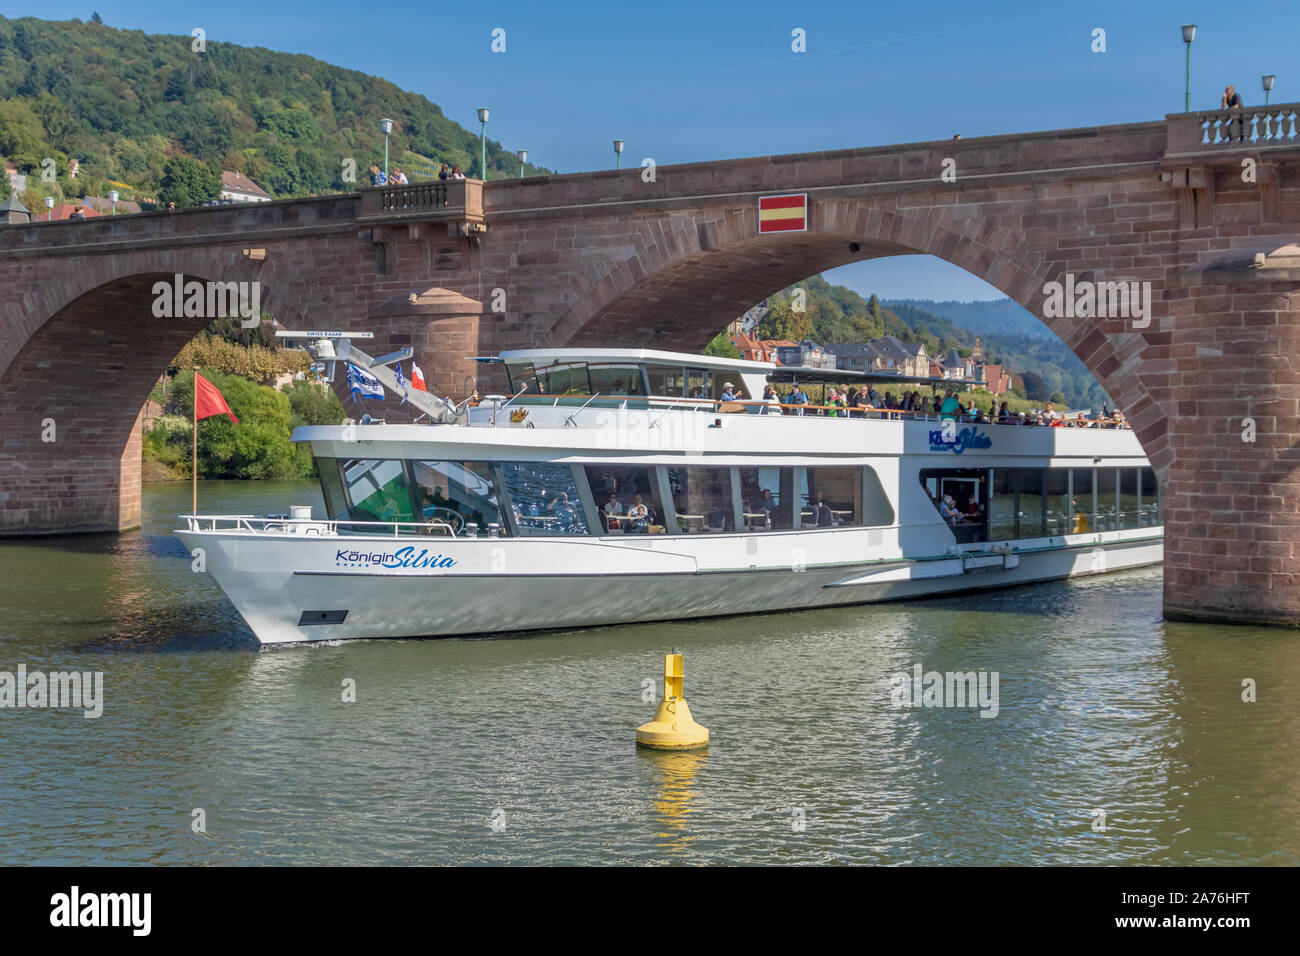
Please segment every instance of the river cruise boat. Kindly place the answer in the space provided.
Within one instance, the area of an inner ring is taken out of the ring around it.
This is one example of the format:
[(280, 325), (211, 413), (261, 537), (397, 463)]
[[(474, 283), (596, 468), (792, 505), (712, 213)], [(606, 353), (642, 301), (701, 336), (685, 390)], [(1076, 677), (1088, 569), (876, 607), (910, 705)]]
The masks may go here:
[[(371, 420), (298, 428), (293, 440), (310, 443), (319, 470), (325, 510), (294, 503), (283, 516), (185, 515), (179, 536), (189, 550), (203, 549), (206, 568), (263, 643), (480, 634), (780, 611), (945, 595), (1133, 568), (1162, 561), (1163, 536), (1156, 478), (1132, 431), (1122, 427), (1049, 427), (973, 422), (949, 415), (844, 409), (823, 403), (826, 384), (872, 382), (881, 394), (922, 382), (888, 374), (822, 370), (642, 349), (532, 349), (480, 360), (503, 365), (510, 393), (455, 404), (411, 388), (398, 369), (410, 350), (371, 359), (343, 333), (293, 333), (324, 362), (347, 361), (373, 376), (422, 412), (414, 424), (392, 424)], [(756, 400), (768, 384), (807, 400), (794, 405)]]

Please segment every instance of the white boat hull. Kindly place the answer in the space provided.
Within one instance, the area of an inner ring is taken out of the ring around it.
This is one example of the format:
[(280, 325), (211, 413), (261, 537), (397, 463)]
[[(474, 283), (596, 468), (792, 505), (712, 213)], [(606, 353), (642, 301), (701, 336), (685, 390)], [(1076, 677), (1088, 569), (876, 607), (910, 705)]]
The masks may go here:
[[(796, 557), (786, 565), (734, 566), (754, 557), (754, 536), (728, 535), (713, 546), (734, 551), (735, 564), (702, 569), (698, 557), (672, 550), (670, 540), (634, 546), (606, 539), (460, 540), (444, 538), (315, 538), (187, 531), (177, 533), (236, 606), (263, 644), (374, 638), (429, 637), (579, 627), (814, 608), (934, 596), (1121, 570), (1159, 563), (1164, 556), (1159, 527), (1020, 542), (1014, 552), (979, 550), (921, 560), (891, 558), (855, 563), (817, 564), (815, 535), (794, 535), (780, 548)], [(763, 542), (765, 550), (778, 545), (771, 534)]]

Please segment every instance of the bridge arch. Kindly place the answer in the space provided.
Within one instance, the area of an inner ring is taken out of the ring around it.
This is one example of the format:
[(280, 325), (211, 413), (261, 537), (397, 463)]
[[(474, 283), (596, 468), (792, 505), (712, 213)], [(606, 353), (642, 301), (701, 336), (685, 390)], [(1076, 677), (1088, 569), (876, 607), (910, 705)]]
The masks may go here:
[(1080, 359), (1125, 412), (1163, 481), (1168, 476), (1169, 452), (1166, 415), (1139, 376), (1127, 374), (1126, 356), (1117, 350), (1116, 341), (1141, 348), (1141, 334), (1103, 335), (1101, 319), (1043, 318), (1040, 310), (1044, 283), (1059, 280), (1066, 267), (1033, 257), (1017, 245), (1018, 235), (994, 230), (988, 216), (954, 220), (950, 214), (936, 215), (934, 209), (890, 209), (869, 201), (846, 197), (810, 201), (810, 228), (800, 233), (759, 235), (756, 204), (711, 210), (693, 224), (674, 224), (668, 241), (660, 241), (654, 230), (666, 231), (663, 221), (646, 220), (639, 231), (642, 242), (621, 242), (598, 264), (593, 261), (575, 303), (555, 320), (542, 339), (543, 345), (624, 345), (698, 351), (732, 320), (758, 301), (805, 278), (856, 261), (895, 255), (928, 254), (956, 265), (991, 284), (1040, 318)]

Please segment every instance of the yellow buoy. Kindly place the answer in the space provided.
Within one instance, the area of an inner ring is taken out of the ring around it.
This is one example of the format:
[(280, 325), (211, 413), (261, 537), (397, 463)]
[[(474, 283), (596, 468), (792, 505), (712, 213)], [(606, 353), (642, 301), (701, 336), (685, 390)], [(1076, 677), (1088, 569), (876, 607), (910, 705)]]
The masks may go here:
[(666, 654), (665, 658), (664, 693), (653, 720), (637, 728), (636, 745), (657, 749), (682, 750), (708, 746), (709, 730), (694, 721), (684, 697), (684, 660), (682, 654)]

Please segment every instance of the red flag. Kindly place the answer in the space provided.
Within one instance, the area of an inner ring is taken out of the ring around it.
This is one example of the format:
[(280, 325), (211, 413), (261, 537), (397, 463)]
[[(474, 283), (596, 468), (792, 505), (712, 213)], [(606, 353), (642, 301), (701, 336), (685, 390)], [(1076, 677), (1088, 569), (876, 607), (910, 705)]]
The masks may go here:
[(427, 388), (424, 376), (419, 366), (412, 362), (412, 368), (411, 385), (414, 389), (427, 391)]
[(196, 371), (195, 376), (195, 419), (202, 419), (216, 415), (224, 414), (228, 415), (234, 423), (238, 425), (238, 419), (233, 413), (219, 390)]

